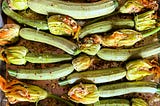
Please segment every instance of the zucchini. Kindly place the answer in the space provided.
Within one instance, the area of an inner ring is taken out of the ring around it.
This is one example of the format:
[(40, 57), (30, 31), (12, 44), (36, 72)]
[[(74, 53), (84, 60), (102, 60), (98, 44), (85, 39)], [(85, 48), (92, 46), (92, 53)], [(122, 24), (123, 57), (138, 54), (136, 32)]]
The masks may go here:
[(88, 71), (83, 72), (79, 72), (73, 73), (68, 76), (67, 75), (67, 79), (63, 81), (59, 82), (59, 85), (63, 86), (62, 85), (72, 84), (79, 80), (83, 80), (81, 79), (85, 80), (90, 81), (93, 83), (103, 83), (117, 80), (121, 79), (126, 76), (126, 70), (123, 68), (119, 68), (120, 67), (116, 68), (110, 68), (98, 70)]
[(103, 21), (94, 23), (86, 26), (81, 29), (79, 33), (79, 38), (84, 38), (86, 36), (90, 34), (99, 33), (110, 31), (111, 29), (126, 28), (133, 28), (134, 26), (134, 21), (130, 19), (113, 19), (115, 20), (110, 19), (112, 20)]
[(25, 57), (25, 60), (31, 63), (50, 63), (61, 62), (62, 61), (71, 60), (72, 58), (70, 55), (66, 54), (45, 54), (47, 53), (39, 54), (31, 53), (27, 53)]
[(160, 53), (160, 44), (158, 40), (157, 42), (155, 42), (151, 44), (146, 45), (142, 47), (128, 49), (116, 48), (118, 49), (104, 48), (100, 49), (98, 53), (97, 52), (98, 57), (104, 60), (111, 61), (125, 61), (129, 59), (138, 58), (140, 57), (143, 58), (149, 57), (156, 54)]
[(57, 36), (50, 34), (47, 33), (42, 31), (37, 31), (36, 29), (28, 28), (22, 28), (20, 31), (20, 37), (21, 37), (27, 40), (35, 41), (48, 44), (56, 47), (59, 48), (72, 55), (74, 55), (78, 54), (78, 46), (74, 43), (62, 37)]
[(110, 84), (104, 85), (98, 87), (99, 92), (99, 96), (102, 97), (111, 97), (118, 96), (131, 93), (152, 93), (150, 94), (158, 93), (159, 91), (157, 87), (157, 83), (153, 82), (140, 81), (137, 81), (133, 82), (123, 82), (114, 84)]
[(65, 64), (61, 64), (63, 65), (53, 67), (53, 68), (37, 69), (21, 69), (13, 70), (9, 69), (7, 70), (10, 76), (17, 77), (15, 78), (22, 79), (37, 80), (47, 80), (56, 79), (66, 76), (71, 73), (72, 73), (74, 69), (72, 65), (72, 64), (67, 63)]
[(115, 10), (118, 6), (118, 2), (115, 0), (103, 0), (98, 2), (90, 3), (75, 3), (66, 1), (58, 0), (28, 0), (28, 4), (29, 8), (36, 12), (40, 14), (48, 15), (50, 13), (55, 13), (62, 14), (70, 16), (75, 19), (87, 19), (94, 18), (109, 14), (115, 11)]
[(11, 9), (10, 9), (8, 4), (6, 0), (3, 0), (2, 7), (3, 12), (8, 16), (12, 18), (14, 20), (21, 24), (23, 24), (36, 28), (40, 30), (48, 30), (48, 28), (47, 19), (46, 21), (38, 20), (27, 18), (26, 18), (15, 12)]
[(85, 106), (130, 106), (130, 101), (126, 99), (103, 99), (105, 100), (100, 100), (97, 102), (93, 104), (87, 105)]

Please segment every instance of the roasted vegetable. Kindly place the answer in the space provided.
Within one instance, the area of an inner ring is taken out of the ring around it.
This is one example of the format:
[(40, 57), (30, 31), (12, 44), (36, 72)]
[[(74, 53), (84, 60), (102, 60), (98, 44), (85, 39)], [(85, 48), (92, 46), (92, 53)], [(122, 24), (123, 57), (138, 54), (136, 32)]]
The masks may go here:
[(93, 55), (93, 56), (97, 54), (101, 47), (101, 45), (99, 44), (89, 44), (85, 43), (87, 44), (79, 44), (79, 47), (80, 51), (89, 55)]
[(10, 76), (13, 76), (19, 79), (23, 79), (38, 80), (45, 80), (58, 79), (60, 78), (68, 75), (74, 71), (74, 69), (72, 65), (72, 64), (67, 63), (65, 64), (61, 64), (61, 65), (50, 68), (38, 69), (21, 69), (13, 70), (9, 69), (7, 70)]
[(26, 64), (27, 61), (26, 61), (25, 57), (28, 51), (28, 49), (23, 46), (16, 46), (14, 47), (9, 47), (6, 49), (2, 49), (0, 52), (0, 58), (1, 60), (7, 62), (5, 63), (10, 63), (18, 65), (21, 65)]
[(91, 66), (93, 59), (92, 60), (89, 56), (85, 55), (81, 55), (76, 58), (72, 60), (72, 63), (75, 70), (79, 72), (79, 71), (83, 71), (87, 69)]
[[(98, 35), (93, 35), (90, 37), (86, 37), (82, 40), (85, 42), (88, 42), (92, 44), (92, 43), (95, 44), (93, 43), (98, 44), (102, 44), (102, 46), (107, 47), (115, 47), (113, 48), (122, 47), (128, 47), (132, 46), (136, 43), (145, 38), (152, 35), (160, 30), (160, 27), (156, 27), (158, 28), (155, 28), (144, 33), (140, 32), (130, 29), (121, 29), (117, 31), (113, 32), (114, 33), (109, 36), (109, 35), (102, 36)], [(80, 44), (83, 45), (85, 44)]]
[(98, 101), (99, 101), (98, 91), (96, 85), (92, 84), (78, 84), (80, 85), (76, 85), (69, 90), (68, 95), (70, 99), (71, 100), (77, 103), (88, 104), (94, 103)]
[(152, 73), (150, 70), (152, 67), (151, 63), (147, 60), (138, 59), (138, 60), (131, 61), (126, 64), (127, 73), (126, 76), (127, 80), (140, 80), (144, 78), (145, 76), (153, 74)]
[(129, 0), (127, 1), (126, 1), (124, 5), (122, 7), (121, 6), (119, 11), (122, 13), (136, 13), (142, 11), (142, 9), (146, 8), (153, 9), (157, 10), (158, 8), (158, 4), (156, 0)]
[(3, 0), (2, 7), (3, 12), (9, 17), (10, 17), (14, 20), (21, 24), (24, 24), (38, 29), (43, 30), (48, 30), (48, 28), (47, 21), (39, 20), (32, 19), (28, 18), (26, 18), (17, 13), (11, 9), (10, 8), (6, 0)]
[(31, 102), (37, 102), (41, 100), (48, 98), (46, 97), (54, 98), (61, 101), (62, 102), (66, 103), (69, 106), (74, 106), (73, 104), (68, 101), (65, 100), (61, 98), (60, 97), (53, 94), (49, 94), (48, 92), (41, 88), (37, 86), (24, 83), (25, 82), (21, 82), (17, 80), (12, 80), (9, 82), (7, 82), (1, 75), (0, 78), (0, 88), (5, 94), (5, 95), (7, 98), (10, 104), (14, 104), (18, 102), (26, 102), (24, 101)]
[(44, 53), (27, 53), (25, 57), (25, 58), (28, 62), (35, 63), (54, 63), (64, 61), (73, 59), (71, 58), (73, 57), (67, 54), (58, 54)]
[(49, 17), (48, 20), (48, 24), (49, 30), (52, 34), (59, 35), (74, 35), (77, 31), (78, 27), (77, 22), (70, 17), (69, 16), (59, 15), (53, 15)]
[(137, 0), (128, 0), (120, 9), (119, 11), (122, 13), (136, 13), (141, 11), (141, 10), (145, 7), (141, 4), (142, 3)]
[(4, 27), (0, 29), (0, 45), (3, 46), (8, 44), (12, 44), (16, 42), (18, 39), (19, 34), (20, 26), (16, 24), (6, 24), (3, 26)]
[(143, 35), (139, 32), (129, 29), (123, 29), (113, 32), (113, 34), (109, 36), (103, 36), (102, 39), (102, 45), (106, 47), (118, 47), (127, 46), (131, 46), (135, 44), (136, 42), (140, 41), (143, 37)]
[(29, 51), (26, 47), (22, 46), (10, 46), (12, 47), (5, 48), (0, 51), (1, 55), (0, 53), (0, 58), (1, 60), (7, 62), (5, 63), (9, 63), (17, 65), (22, 65), (26, 64), (27, 61), (33, 63), (52, 63), (59, 62), (67, 60), (71, 60), (72, 58), (70, 55), (66, 54), (56, 54), (42, 53), (44, 54), (40, 53), (32, 53), (34, 52), (30, 53)]
[[(159, 88), (157, 83), (153, 82), (137, 81), (133, 82), (123, 82), (112, 84), (100, 85), (102, 86), (97, 87), (93, 84), (79, 84), (74, 86), (69, 90), (68, 95), (72, 101), (76, 102), (77, 103), (88, 104), (95, 103), (99, 100), (96, 100), (100, 97), (104, 98), (107, 97), (111, 97), (118, 96), (126, 94), (135, 93), (148, 93), (155, 94), (155, 93), (159, 94)], [(96, 87), (96, 90), (92, 90), (92, 93), (88, 92), (91, 90), (89, 89), (95, 89)], [(92, 98), (92, 102), (91, 100), (90, 98)], [(86, 87), (89, 86), (91, 87)], [(93, 94), (95, 95), (92, 95)]]
[(100, 49), (98, 53), (97, 52), (98, 57), (104, 60), (113, 61), (125, 61), (129, 59), (133, 59), (133, 58), (135, 59), (140, 57), (143, 58), (149, 57), (156, 54), (160, 53), (160, 45), (159, 41), (155, 42), (151, 43), (153, 44), (146, 45), (142, 47), (128, 49), (124, 49), (118, 48), (117, 49), (105, 48)]
[(134, 26), (134, 21), (130, 19), (115, 19), (117, 20), (113, 19), (115, 20), (111, 19), (113, 20), (102, 21), (91, 24), (83, 27), (79, 32), (79, 38), (83, 38), (88, 35), (90, 34), (99, 33), (105, 32), (109, 31), (114, 28), (114, 29), (123, 28), (133, 28)]
[[(73, 17), (75, 19), (85, 19), (94, 18), (105, 15), (112, 13), (118, 6), (118, 2), (115, 0), (103, 0), (98, 2), (90, 3), (75, 3), (66, 1), (58, 0), (38, 0), (40, 1), (34, 0), (28, 0), (28, 4), (29, 8), (38, 13), (48, 15), (50, 13), (55, 13), (67, 15)], [(54, 5), (55, 4), (57, 5)]]
[(138, 31), (142, 31), (151, 29), (156, 27), (156, 16), (154, 15), (155, 11), (154, 10), (150, 10), (152, 11), (149, 11), (139, 14), (135, 16), (134, 15), (134, 19), (119, 19), (121, 18), (109, 19), (111, 18), (104, 20), (106, 21), (99, 21), (97, 22), (96, 18), (94, 23), (90, 22), (92, 24), (85, 25), (84, 28), (83, 26), (79, 32), (79, 38), (83, 38), (88, 35), (98, 33), (106, 32), (111, 30), (114, 29), (114, 30), (126, 28), (128, 29), (130, 28), (134, 28)]
[(36, 29), (26, 28), (22, 28), (20, 31), (20, 37), (21, 37), (27, 40), (35, 41), (48, 44), (56, 47), (59, 48), (72, 55), (76, 55), (80, 53), (79, 49), (78, 51), (78, 46), (74, 43), (69, 40), (65, 39), (65, 38), (49, 34), (49, 33), (44, 32), (35, 30)]
[(150, 93), (152, 94), (159, 93), (159, 88), (157, 88), (158, 84), (154, 82), (139, 81), (136, 81), (132, 82), (123, 82), (112, 84), (103, 85), (98, 87), (99, 95), (101, 97), (112, 97), (126, 94), (133, 93)]
[(108, 36), (103, 36), (101, 39), (103, 40), (101, 41), (103, 46), (110, 47), (117, 47), (128, 46), (132, 46), (139, 41), (145, 38), (154, 34), (160, 30), (160, 27), (159, 27), (152, 29), (152, 30), (145, 33), (141, 33), (130, 29), (122, 29), (114, 32), (112, 35)]
[(134, 17), (135, 27), (136, 30), (141, 31), (148, 30), (156, 27), (157, 22), (156, 21), (156, 15), (154, 15), (155, 11), (153, 10), (149, 11), (148, 11), (144, 13), (137, 15)]
[(17, 10), (24, 10), (28, 8), (28, 2), (27, 1), (29, 0), (9, 0), (9, 5), (12, 9)]
[(114, 81), (124, 78), (126, 75), (126, 70), (123, 68), (108, 68), (106, 69), (96, 70), (81, 72), (73, 73), (68, 76), (67, 75), (67, 79), (63, 81), (59, 82), (59, 85), (63, 85), (72, 84), (79, 80), (86, 80), (91, 82), (92, 83), (102, 83)]

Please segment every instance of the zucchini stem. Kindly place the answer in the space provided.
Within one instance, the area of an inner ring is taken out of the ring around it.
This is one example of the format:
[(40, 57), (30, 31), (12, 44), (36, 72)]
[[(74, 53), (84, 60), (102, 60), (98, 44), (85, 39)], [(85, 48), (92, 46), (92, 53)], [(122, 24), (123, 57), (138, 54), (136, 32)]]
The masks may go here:
[(53, 98), (63, 102), (67, 104), (67, 106), (75, 106), (75, 105), (68, 101), (63, 99), (60, 97), (56, 95), (50, 94), (48, 94), (48, 98)]
[(147, 37), (156, 33), (160, 30), (160, 26), (159, 26), (155, 28), (151, 30), (150, 30), (147, 32), (143, 34), (142, 34), (144, 39), (146, 37)]

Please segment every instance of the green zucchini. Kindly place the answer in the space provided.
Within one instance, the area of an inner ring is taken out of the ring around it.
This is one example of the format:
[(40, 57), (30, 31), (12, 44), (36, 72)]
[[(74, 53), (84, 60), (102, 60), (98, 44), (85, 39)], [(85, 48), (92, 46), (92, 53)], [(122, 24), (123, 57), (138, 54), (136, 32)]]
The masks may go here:
[(103, 99), (105, 100), (100, 100), (97, 102), (93, 104), (87, 105), (85, 106), (130, 106), (130, 101), (126, 99)]
[(20, 37), (21, 37), (27, 40), (35, 41), (48, 44), (56, 47), (59, 48), (72, 55), (77, 55), (75, 54), (79, 53), (77, 49), (78, 49), (78, 46), (74, 43), (69, 40), (65, 39), (66, 38), (61, 37), (46, 33), (47, 32), (39, 31), (35, 30), (37, 29), (27, 28), (22, 28), (20, 31)]
[(94, 23), (86, 26), (81, 29), (79, 33), (79, 38), (84, 38), (86, 36), (90, 34), (99, 33), (106, 32), (112, 29), (125, 28), (134, 28), (134, 21), (131, 19), (112, 19), (114, 20), (110, 19), (112, 20), (103, 21)]
[(21, 69), (13, 70), (9, 69), (7, 70), (10, 76), (17, 77), (15, 78), (22, 79), (37, 80), (47, 80), (56, 79), (66, 76), (71, 73), (72, 73), (74, 69), (72, 65), (73, 64), (65, 63), (67, 64), (63, 64), (59, 66), (56, 66), (52, 68), (36, 69)]
[(81, 79), (85, 80), (90, 81), (93, 83), (102, 83), (118, 80), (124, 78), (126, 75), (126, 70), (123, 68), (106, 68), (108, 69), (95, 70), (91, 71), (79, 72), (73, 73), (68, 76), (67, 75), (67, 79), (63, 81), (60, 82), (59, 80), (59, 85), (63, 85), (72, 84), (79, 80), (83, 80)]
[(66, 54), (49, 54), (45, 53), (41, 54), (31, 53), (27, 53), (25, 57), (25, 60), (31, 63), (52, 63), (59, 62), (67, 60), (71, 60), (72, 58), (70, 55)]
[(102, 97), (111, 97), (118, 96), (131, 93), (152, 93), (150, 94), (158, 93), (159, 91), (159, 89), (157, 87), (157, 83), (153, 82), (140, 81), (136, 81), (134, 82), (123, 82), (114, 84), (110, 84), (104, 85), (98, 87), (99, 92), (99, 96)]
[(90, 3), (75, 3), (66, 1), (58, 0), (28, 0), (28, 4), (29, 8), (36, 12), (40, 14), (43, 14), (48, 15), (50, 13), (55, 13), (67, 15), (73, 17), (75, 19), (85, 19), (94, 18), (109, 14), (115, 11), (115, 10), (118, 6), (118, 2), (115, 0), (103, 0), (98, 2)]
[(48, 30), (48, 27), (47, 20), (45, 21), (32, 19), (26, 18), (15, 12), (11, 9), (10, 9), (8, 4), (6, 0), (3, 0), (2, 7), (3, 12), (8, 16), (12, 18), (14, 20), (21, 24), (23, 24), (36, 28), (40, 30)]
[(160, 53), (160, 42), (158, 41), (156, 42), (154, 42), (151, 44), (146, 45), (142, 47), (128, 49), (116, 48), (118, 49), (104, 48), (100, 49), (98, 53), (97, 52), (98, 57), (104, 60), (111, 61), (125, 61), (129, 59), (138, 58), (140, 57), (143, 58), (149, 57), (156, 54)]

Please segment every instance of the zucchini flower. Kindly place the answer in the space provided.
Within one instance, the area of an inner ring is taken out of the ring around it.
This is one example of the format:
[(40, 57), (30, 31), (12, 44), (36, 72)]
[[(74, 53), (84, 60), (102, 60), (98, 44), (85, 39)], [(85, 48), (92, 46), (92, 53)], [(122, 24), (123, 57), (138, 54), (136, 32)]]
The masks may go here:
[(28, 8), (28, 0), (9, 0), (9, 5), (12, 9), (17, 10), (24, 10)]
[(21, 82), (17, 80), (13, 80), (9, 82), (7, 82), (1, 75), (0, 78), (0, 89), (4, 92), (6, 97), (8, 98), (8, 101), (12, 104), (14, 104), (21, 101), (36, 102), (38, 101), (46, 98), (48, 93), (44, 90), (41, 88), (37, 86), (31, 85)]
[(79, 49), (80, 47), (81, 52), (85, 53), (89, 55), (96, 55), (98, 51), (99, 51), (101, 47), (100, 42), (101, 44), (101, 36), (95, 35), (91, 36), (93, 37), (85, 37), (81, 42), (81, 44), (79, 44)]
[(152, 66), (148, 60), (144, 60), (138, 59), (140, 60), (136, 60), (128, 62), (126, 65), (127, 72), (126, 77), (128, 80), (140, 80), (144, 78), (145, 76), (153, 74), (150, 72), (152, 71), (148, 71), (152, 68)]
[(80, 48), (81, 52), (85, 53), (89, 55), (96, 55), (100, 49), (101, 47), (101, 45), (99, 44), (80, 44)]
[(49, 30), (52, 34), (59, 35), (73, 35), (77, 32), (78, 28), (77, 22), (70, 17), (61, 15), (52, 15), (54, 16), (50, 16), (48, 19), (48, 24)]
[(135, 28), (136, 30), (141, 31), (147, 30), (157, 27), (155, 26), (156, 24), (156, 16), (154, 15), (155, 11), (153, 10), (149, 11), (148, 11), (144, 13), (138, 15), (134, 17), (135, 24)]
[(112, 35), (108, 37), (109, 36), (104, 36), (102, 39), (102, 44), (103, 46), (112, 47), (116, 47), (127, 46), (131, 46), (135, 44), (136, 42), (140, 41), (143, 37), (141, 33), (130, 29), (122, 29), (118, 31), (115, 31)]
[(83, 71), (87, 69), (91, 66), (93, 60), (88, 56), (86, 55), (80, 55), (80, 56), (72, 60), (72, 63), (75, 70), (79, 72), (79, 71)]
[(105, 36), (101, 37), (102, 41), (101, 42), (103, 46), (112, 47), (120, 47), (125, 46), (129, 47), (127, 46), (132, 46), (139, 41), (145, 38), (154, 34), (160, 30), (160, 26), (157, 27), (152, 29), (153, 30), (148, 30), (147, 32), (141, 33), (137, 31), (129, 29), (123, 29), (116, 31), (111, 35), (109, 36)]
[(122, 13), (136, 13), (141, 11), (144, 7), (141, 3), (141, 2), (138, 1), (140, 0), (129, 0), (126, 2), (125, 3), (122, 7), (121, 6), (119, 11)]
[(79, 84), (77, 85), (76, 85), (69, 90), (68, 95), (70, 99), (71, 100), (77, 103), (87, 104), (91, 104), (96, 102), (99, 101), (99, 97), (98, 92), (96, 85), (92, 84)]
[(9, 44), (15, 43), (18, 39), (19, 34), (20, 26), (16, 24), (6, 24), (3, 26), (4, 27), (0, 29), (0, 45), (3, 46)]
[(74, 106), (73, 104), (55, 95), (51, 94), (50, 94), (45, 90), (37, 86), (29, 84), (24, 83), (17, 80), (13, 80), (9, 82), (7, 82), (1, 75), (0, 78), (0, 88), (5, 94), (5, 95), (7, 98), (10, 104), (14, 104), (18, 102), (37, 102), (46, 98), (49, 97), (57, 99), (67, 104), (69, 105), (67, 106)]
[(25, 57), (28, 51), (28, 49), (23, 46), (15, 46), (13, 47), (9, 47), (5, 49), (2, 49), (1, 51), (1, 55), (0, 56), (1, 60), (5, 61), (5, 62), (14, 64), (21, 65), (26, 64), (27, 61), (26, 61)]
[(141, 11), (143, 10), (141, 9), (148, 8), (156, 10), (158, 9), (158, 4), (156, 0), (129, 0), (126, 2), (125, 3), (122, 7), (121, 6), (119, 11), (122, 13), (137, 13)]
[(144, 100), (140, 98), (133, 98), (131, 99), (132, 105), (130, 106), (149, 106), (147, 102)]

